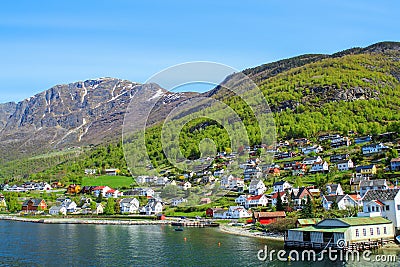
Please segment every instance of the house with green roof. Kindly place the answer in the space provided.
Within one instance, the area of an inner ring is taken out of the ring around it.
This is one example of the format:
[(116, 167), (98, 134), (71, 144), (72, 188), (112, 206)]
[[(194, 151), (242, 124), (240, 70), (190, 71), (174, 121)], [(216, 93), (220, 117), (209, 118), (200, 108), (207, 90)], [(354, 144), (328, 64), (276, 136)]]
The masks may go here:
[(325, 219), (313, 225), (305, 227), (292, 229), (287, 230), (285, 237), (285, 247), (312, 248), (324, 248), (328, 247), (339, 248), (347, 247), (353, 244), (364, 242), (378, 242), (392, 240), (394, 239), (394, 228), (392, 222), (387, 219), (380, 217), (367, 218), (365, 217), (350, 217), (346, 218), (341, 218)]

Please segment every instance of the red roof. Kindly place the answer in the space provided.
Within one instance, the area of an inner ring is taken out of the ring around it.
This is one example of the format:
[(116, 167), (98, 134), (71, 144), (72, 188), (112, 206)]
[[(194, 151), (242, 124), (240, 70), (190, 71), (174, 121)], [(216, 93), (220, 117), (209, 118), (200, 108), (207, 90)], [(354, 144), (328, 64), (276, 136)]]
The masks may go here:
[(259, 195), (255, 196), (251, 196), (246, 199), (248, 200), (258, 200), (264, 195)]
[(348, 194), (348, 196), (352, 198), (352, 199), (357, 201), (361, 199), (361, 196), (357, 194)]
[(113, 193), (117, 190), (111, 189), (106, 192), (107, 193)]
[(385, 206), (385, 204), (378, 200), (375, 200), (375, 204), (376, 203), (381, 206)]
[(104, 189), (106, 186), (98, 186), (94, 188), (93, 187), (93, 191), (100, 190)]
[(283, 211), (276, 211), (274, 212), (255, 212), (254, 215), (255, 218), (273, 218), (282, 217), (286, 217), (286, 213)]

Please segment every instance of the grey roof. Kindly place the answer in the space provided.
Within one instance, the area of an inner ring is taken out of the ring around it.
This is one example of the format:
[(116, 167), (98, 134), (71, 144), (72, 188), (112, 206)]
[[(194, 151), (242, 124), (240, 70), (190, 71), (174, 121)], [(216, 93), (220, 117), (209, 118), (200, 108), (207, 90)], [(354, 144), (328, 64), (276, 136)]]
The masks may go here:
[[(281, 181), (275, 182), (273, 185), (273, 186), (282, 185), (286, 182), (282, 180)], [(258, 184), (258, 181), (257, 182)]]
[(22, 205), (23, 206), (27, 206), (30, 200), (31, 201), (33, 202), (33, 206), (39, 206), (39, 205), (43, 199), (27, 199), (29, 200), (25, 200)]
[(368, 190), (364, 196), (363, 199), (363, 201), (382, 200), (393, 200), (396, 196), (400, 190), (400, 189), (388, 189), (384, 190)]
[(361, 166), (357, 166), (356, 168), (356, 172), (358, 172), (363, 169), (372, 169), (374, 166), (374, 164), (370, 164), (370, 165)]
[(337, 203), (341, 201), (346, 195), (326, 195), (324, 196), (327, 201), (331, 202), (335, 201)]
[(373, 180), (364, 180), (360, 181), (360, 187), (369, 187), (378, 186), (382, 186), (386, 185), (386, 180), (384, 179), (377, 179)]
[(328, 187), (329, 186), (332, 192), (333, 191), (337, 191), (339, 184), (327, 184), (326, 187)]
[(308, 157), (303, 160), (305, 161), (309, 161), (313, 160), (313, 161), (318, 159), (319, 157), (320, 156), (317, 156), (313, 157)]
[(123, 198), (120, 202), (120, 204), (123, 203), (130, 203), (136, 198)]

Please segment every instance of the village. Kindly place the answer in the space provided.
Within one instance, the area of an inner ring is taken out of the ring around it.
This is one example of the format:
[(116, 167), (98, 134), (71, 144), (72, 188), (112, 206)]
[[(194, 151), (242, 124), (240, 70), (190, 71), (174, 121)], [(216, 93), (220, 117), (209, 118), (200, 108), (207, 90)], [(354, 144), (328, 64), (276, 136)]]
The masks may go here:
[[(323, 247), (327, 245), (337, 246), (337, 240), (344, 240), (347, 248), (359, 249), (371, 246), (377, 246), (393, 240), (400, 233), (400, 188), (397, 183), (400, 172), (400, 159), (398, 155), (398, 141), (396, 133), (388, 133), (372, 136), (359, 136), (354, 133), (349, 133), (345, 136), (333, 133), (320, 135), (312, 140), (304, 138), (280, 141), (275, 147), (258, 146), (254, 147), (244, 147), (242, 151), (232, 152), (220, 152), (215, 159), (203, 159), (210, 166), (176, 176), (170, 176), (166, 169), (161, 176), (135, 176), (136, 186), (128, 190), (122, 190), (103, 184), (95, 186), (84, 186), (73, 184), (65, 186), (57, 182), (26, 182), (22, 184), (4, 184), (0, 186), (0, 212), (12, 211), (23, 216), (44, 215), (57, 217), (74, 216), (107, 216), (119, 214), (131, 218), (138, 216), (152, 216), (159, 219), (167, 217), (184, 217), (232, 223), (240, 227), (249, 226), (253, 229), (266, 233), (274, 233), (284, 238), (286, 247)], [(246, 163), (240, 165), (238, 171), (230, 172), (229, 166), (239, 155), (245, 155), (248, 159)], [(259, 157), (262, 148), (273, 155), (273, 162), (263, 162)], [(118, 176), (118, 169), (113, 168), (104, 170), (110, 176)], [(88, 176), (97, 176), (96, 170), (92, 169), (81, 170)], [(224, 194), (214, 198), (216, 190), (222, 190)], [(197, 190), (201, 186), (206, 187), (205, 191)], [(34, 198), (29, 195), (39, 196)]]

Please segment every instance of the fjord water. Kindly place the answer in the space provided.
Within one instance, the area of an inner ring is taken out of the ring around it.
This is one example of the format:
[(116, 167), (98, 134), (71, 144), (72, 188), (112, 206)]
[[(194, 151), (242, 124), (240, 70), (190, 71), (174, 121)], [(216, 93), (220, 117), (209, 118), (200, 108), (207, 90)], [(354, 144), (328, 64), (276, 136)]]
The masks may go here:
[[(282, 243), (261, 239), (238, 236), (222, 233), (218, 229), (186, 228), (181, 232), (174, 231), (174, 227), (158, 225), (119, 225), (55, 225), (5, 221), (0, 221), (0, 266), (144, 266), (298, 266), (344, 266), (343, 262), (321, 262), (317, 263), (305, 262), (267, 262), (259, 261), (256, 253), (266, 245), (271, 249), (282, 249)], [(376, 264), (368, 263), (355, 263), (348, 266), (382, 266)], [(385, 266), (397, 266), (398, 262), (394, 265)]]

